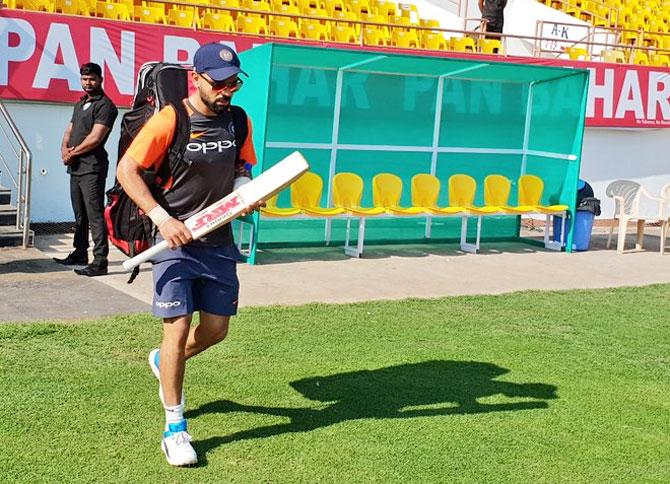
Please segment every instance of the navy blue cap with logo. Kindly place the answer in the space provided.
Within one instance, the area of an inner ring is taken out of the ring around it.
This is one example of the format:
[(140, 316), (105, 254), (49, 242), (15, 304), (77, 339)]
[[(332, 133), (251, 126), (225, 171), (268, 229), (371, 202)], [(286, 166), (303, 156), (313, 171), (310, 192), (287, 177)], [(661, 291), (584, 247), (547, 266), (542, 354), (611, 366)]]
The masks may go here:
[(226, 45), (218, 43), (210, 43), (200, 47), (195, 53), (193, 65), (196, 72), (200, 74), (205, 73), (215, 82), (222, 81), (240, 73), (248, 77), (247, 73), (241, 70), (239, 57), (234, 50)]

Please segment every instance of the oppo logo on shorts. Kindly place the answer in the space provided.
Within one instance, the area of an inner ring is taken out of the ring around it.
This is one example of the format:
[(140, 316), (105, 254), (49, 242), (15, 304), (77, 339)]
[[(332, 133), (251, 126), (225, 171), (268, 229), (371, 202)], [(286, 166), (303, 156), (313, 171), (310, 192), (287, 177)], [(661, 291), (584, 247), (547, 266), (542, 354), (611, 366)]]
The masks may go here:
[(161, 302), (157, 301), (156, 303), (155, 301), (156, 306), (163, 309), (167, 309), (180, 306), (181, 305), (181, 301), (177, 301)]
[(187, 144), (187, 150), (193, 152), (201, 152), (204, 154), (211, 152), (216, 152), (220, 153), (225, 151), (231, 148), (236, 146), (235, 140), (218, 140), (220, 141), (196, 142), (191, 142)]

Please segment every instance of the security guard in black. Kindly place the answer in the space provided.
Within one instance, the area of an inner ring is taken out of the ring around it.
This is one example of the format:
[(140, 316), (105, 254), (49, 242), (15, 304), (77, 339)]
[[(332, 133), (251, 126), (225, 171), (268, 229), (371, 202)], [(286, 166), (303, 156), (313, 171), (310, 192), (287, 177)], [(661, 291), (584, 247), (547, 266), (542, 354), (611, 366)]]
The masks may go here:
[(86, 93), (75, 106), (71, 120), (64, 135), (61, 147), (61, 156), (70, 176), (70, 195), (75, 218), (74, 251), (65, 258), (55, 260), (63, 265), (79, 265), (88, 264), (88, 250), (89, 226), (94, 244), (93, 252), (94, 258), (93, 263), (75, 270), (77, 274), (89, 276), (103, 275), (107, 273), (107, 259), (109, 250), (106, 225), (104, 219), (104, 205), (105, 183), (109, 165), (108, 155), (104, 147), (119, 111), (102, 90), (102, 69), (98, 64), (86, 63), (80, 69), (82, 87)]

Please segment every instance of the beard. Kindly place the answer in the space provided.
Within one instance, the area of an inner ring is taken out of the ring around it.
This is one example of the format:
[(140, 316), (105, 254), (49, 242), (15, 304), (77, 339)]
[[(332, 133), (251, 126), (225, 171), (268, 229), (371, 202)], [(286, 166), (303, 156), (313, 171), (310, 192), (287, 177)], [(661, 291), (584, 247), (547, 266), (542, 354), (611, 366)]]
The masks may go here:
[(227, 110), (231, 100), (230, 96), (223, 95), (219, 96), (213, 100), (206, 99), (202, 94), (200, 96), (202, 101), (207, 107), (211, 111), (217, 114), (221, 114)]

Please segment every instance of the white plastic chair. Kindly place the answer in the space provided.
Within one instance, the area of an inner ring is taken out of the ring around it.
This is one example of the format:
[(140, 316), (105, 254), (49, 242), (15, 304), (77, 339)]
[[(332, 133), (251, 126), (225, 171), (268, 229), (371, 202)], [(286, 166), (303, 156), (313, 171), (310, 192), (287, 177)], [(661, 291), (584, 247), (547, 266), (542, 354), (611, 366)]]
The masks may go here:
[[(615, 205), (615, 209), (606, 247), (610, 247), (614, 226), (618, 219), (618, 226), (617, 252), (622, 253), (624, 249), (625, 240), (628, 222), (632, 220), (637, 220), (637, 230), (636, 249), (642, 249), (644, 233), (644, 225), (647, 220), (662, 220), (665, 218), (663, 214), (664, 210), (665, 200), (661, 198), (650, 195), (645, 188), (635, 181), (627, 180), (617, 180), (612, 182), (607, 186), (606, 191), (607, 196), (614, 199)], [(658, 213), (649, 215), (640, 213), (640, 203), (642, 196), (657, 203), (658, 209)]]

